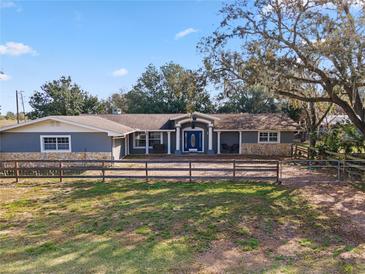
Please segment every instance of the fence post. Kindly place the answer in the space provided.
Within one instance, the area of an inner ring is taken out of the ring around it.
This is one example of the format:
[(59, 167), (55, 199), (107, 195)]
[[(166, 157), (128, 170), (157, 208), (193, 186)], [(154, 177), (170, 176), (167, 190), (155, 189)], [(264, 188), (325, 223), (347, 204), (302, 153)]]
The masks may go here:
[(343, 177), (345, 181), (347, 177), (346, 166), (346, 154), (344, 155), (343, 166)]
[(277, 172), (276, 176), (277, 178), (276, 179), (276, 183), (279, 184), (280, 184), (280, 177), (279, 179), (280, 176), (279, 161), (276, 162), (276, 167), (277, 171), (276, 174)]
[(145, 165), (145, 172), (146, 182), (148, 182), (148, 163), (146, 160)]
[(280, 161), (280, 181), (283, 177), (283, 161)]
[(340, 160), (337, 160), (337, 180), (340, 181), (341, 181), (341, 167), (340, 162), (341, 164)]
[(105, 163), (103, 160), (102, 165), (102, 182), (105, 182)]
[(15, 170), (16, 181), (18, 184), (19, 180), (19, 171), (18, 167), (19, 169), (19, 165), (18, 161), (16, 161), (14, 162)]
[(233, 178), (237, 177), (236, 176), (236, 162), (237, 161), (233, 160)]
[(63, 164), (60, 160), (59, 165), (59, 182), (62, 182), (64, 173), (63, 170)]
[(192, 182), (192, 164), (190, 160), (189, 163), (189, 182)]
[(295, 144), (294, 158), (295, 159), (296, 159), (298, 154), (297, 149), (298, 151), (298, 146), (299, 145)]

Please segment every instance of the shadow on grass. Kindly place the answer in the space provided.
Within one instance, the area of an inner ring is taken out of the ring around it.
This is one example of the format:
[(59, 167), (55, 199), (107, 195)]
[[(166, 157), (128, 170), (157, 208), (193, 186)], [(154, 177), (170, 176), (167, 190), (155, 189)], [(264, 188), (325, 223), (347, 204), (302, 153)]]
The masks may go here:
[(1, 221), (7, 225), (3, 229), (23, 231), (11, 236), (0, 238), (0, 262), (13, 272), (105, 272), (157, 272), (173, 270), (187, 272), (196, 270), (193, 262), (197, 255), (209, 249), (213, 241), (225, 237), (235, 243), (245, 251), (255, 249), (265, 245), (265, 239), (275, 238), (279, 241), (282, 236), (275, 233), (282, 225), (293, 224), (297, 233), (320, 245), (331, 245), (343, 240), (333, 233), (337, 219), (333, 216), (325, 219), (319, 213), (295, 195), (295, 190), (284, 187), (260, 183), (219, 181), (221, 182), (159, 182), (151, 183), (135, 180), (116, 180), (105, 183), (99, 182), (80, 182), (55, 185), (58, 189), (49, 197), (17, 204), (11, 203), (6, 206), (15, 214), (29, 210), (31, 217), (25, 219), (13, 218)]

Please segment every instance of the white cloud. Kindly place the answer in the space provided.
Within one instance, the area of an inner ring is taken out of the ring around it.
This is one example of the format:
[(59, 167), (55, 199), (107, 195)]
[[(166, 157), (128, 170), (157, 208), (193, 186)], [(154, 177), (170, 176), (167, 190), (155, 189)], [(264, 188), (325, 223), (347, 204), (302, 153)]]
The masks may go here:
[(5, 81), (10, 79), (11, 77), (3, 72), (1, 70), (0, 73), (0, 81)]
[(3, 45), (0, 45), (0, 55), (9, 55), (16, 56), (26, 54), (31, 54), (35, 55), (37, 54), (36, 51), (29, 46), (22, 43), (12, 42), (8, 42)]
[(128, 70), (124, 68), (119, 68), (121, 69), (118, 69), (113, 72), (113, 76), (118, 77), (123, 77), (127, 75), (128, 74)]
[(182, 38), (192, 33), (198, 32), (198, 30), (193, 28), (188, 28), (184, 30), (179, 32), (175, 35), (175, 40)]
[(16, 7), (16, 3), (12, 1), (0, 1), (0, 8), (14, 8)]

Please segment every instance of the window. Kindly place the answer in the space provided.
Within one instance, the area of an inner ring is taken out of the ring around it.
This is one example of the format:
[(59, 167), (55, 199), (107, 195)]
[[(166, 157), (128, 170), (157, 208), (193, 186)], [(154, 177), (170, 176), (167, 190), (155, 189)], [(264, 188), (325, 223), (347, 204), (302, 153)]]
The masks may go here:
[(146, 134), (144, 133), (134, 133), (134, 148), (144, 148), (146, 144)]
[[(143, 132), (139, 132), (141, 133), (134, 133), (134, 148), (145, 148), (146, 144), (146, 134)], [(149, 147), (151, 148), (156, 144), (162, 144), (162, 133), (160, 132), (149, 132)]]
[(158, 144), (162, 144), (161, 135), (161, 133), (159, 132), (150, 132), (149, 135), (149, 146), (153, 147), (153, 145)]
[(259, 132), (259, 143), (278, 143), (279, 141), (279, 133), (277, 132)]
[(41, 136), (41, 151), (44, 152), (70, 152), (71, 150), (71, 137), (69, 136)]

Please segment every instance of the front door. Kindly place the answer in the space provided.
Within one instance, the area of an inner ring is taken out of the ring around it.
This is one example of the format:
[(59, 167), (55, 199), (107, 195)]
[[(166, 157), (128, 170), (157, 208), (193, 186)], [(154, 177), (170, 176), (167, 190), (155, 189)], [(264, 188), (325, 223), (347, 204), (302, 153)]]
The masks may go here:
[(201, 152), (203, 151), (202, 136), (202, 131), (185, 131), (184, 134), (184, 150), (187, 152)]

